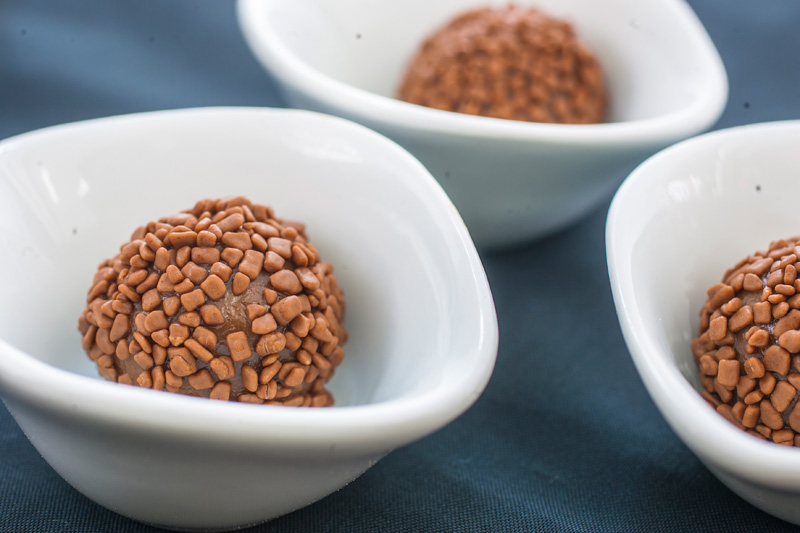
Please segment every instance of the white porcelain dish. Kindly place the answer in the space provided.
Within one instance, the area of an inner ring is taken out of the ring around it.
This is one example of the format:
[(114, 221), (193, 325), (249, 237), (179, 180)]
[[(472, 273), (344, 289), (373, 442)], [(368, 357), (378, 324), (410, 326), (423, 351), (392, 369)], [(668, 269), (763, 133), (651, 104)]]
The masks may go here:
[[(29, 439), (54, 469), (78, 490), (109, 509), (139, 520), (171, 528), (222, 529), (257, 523), (304, 506), (346, 485), (390, 451), (436, 431), (467, 409), (481, 393), (493, 369), (498, 342), (496, 318), (490, 291), (478, 255), (455, 208), (425, 168), (396, 144), (356, 124), (311, 112), (238, 108), (211, 108), (122, 116), (49, 128), (0, 141), (0, 279), (5, 280), (0, 315), (0, 395)], [(192, 206), (197, 199), (240, 194), (274, 207), (279, 217), (306, 221), (310, 239), (334, 266), (347, 300), (348, 354), (330, 384), (338, 405), (325, 410), (224, 403), (103, 382), (83, 352), (76, 326), (96, 264), (115, 253), (137, 225)]]
[(706, 290), (721, 279), (726, 269), (756, 250), (765, 250), (771, 241), (800, 234), (800, 218), (797, 213), (797, 194), (800, 190), (800, 120), (739, 127), (705, 135), (677, 144), (648, 159), (627, 178), (612, 201), (607, 224), (608, 266), (617, 312), (632, 358), (653, 400), (675, 432), (721, 481), (752, 504), (785, 520), (800, 525), (800, 450), (755, 439), (728, 422), (702, 400), (690, 344), (697, 332), (700, 309), (706, 298)]
[(485, 5), (507, 5), (506, 0), (463, 0), (384, 2), (365, 0), (239, 0), (239, 22), (252, 51), (275, 78), (290, 105), (350, 118), (388, 136), (412, 152), (437, 178), (460, 211), (478, 247), (498, 248), (549, 234), (582, 217), (608, 198), (633, 167), (658, 149), (705, 130), (719, 118), (727, 99), (727, 78), (720, 57), (701, 24), (684, 0), (520, 0), (517, 4), (534, 6), (573, 23), (582, 39), (597, 54), (605, 68), (611, 108), (609, 123), (594, 125), (563, 125), (526, 123), (444, 112), (399, 101), (393, 98), (407, 63), (428, 34), (462, 11)]

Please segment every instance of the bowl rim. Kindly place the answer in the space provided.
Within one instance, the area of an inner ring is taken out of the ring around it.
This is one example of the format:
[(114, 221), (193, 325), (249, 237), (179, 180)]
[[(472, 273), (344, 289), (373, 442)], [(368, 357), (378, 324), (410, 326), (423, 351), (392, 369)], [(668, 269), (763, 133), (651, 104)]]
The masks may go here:
[(317, 71), (299, 58), (270, 29), (266, 14), (272, 5), (286, 0), (237, 0), (237, 17), (244, 37), (254, 55), (266, 66), (279, 83), (284, 83), (350, 116), (366, 122), (389, 124), (409, 130), (432, 132), (459, 137), (485, 137), (506, 140), (549, 142), (583, 146), (618, 144), (624, 142), (633, 145), (646, 145), (684, 137), (709, 127), (720, 117), (728, 99), (728, 80), (724, 65), (713, 42), (694, 12), (684, 0), (670, 0), (659, 2), (663, 8), (673, 11), (687, 30), (699, 43), (697, 55), (703, 57), (708, 80), (704, 91), (688, 105), (670, 113), (639, 120), (582, 125), (532, 123), (468, 115), (433, 109), (387, 97), (350, 85)]
[(789, 133), (800, 139), (800, 120), (786, 120), (745, 125), (718, 130), (683, 141), (661, 151), (641, 163), (625, 180), (613, 199), (608, 213), (606, 229), (607, 262), (613, 297), (624, 338), (634, 363), (652, 399), (670, 426), (686, 445), (707, 464), (738, 478), (750, 480), (766, 486), (795, 490), (800, 489), (800, 450), (764, 441), (749, 435), (726, 420), (712, 409), (676, 366), (668, 350), (662, 348), (644, 326), (630, 275), (630, 250), (633, 237), (622, 237), (623, 232), (631, 227), (625, 216), (626, 205), (643, 201), (634, 189), (649, 178), (652, 170), (671, 166), (673, 161), (684, 161), (689, 153), (697, 159), (715, 158), (715, 148), (743, 138), (763, 139), (767, 135)]
[[(119, 385), (73, 373), (43, 362), (0, 339), (0, 390), (14, 412), (16, 406), (32, 407), (69, 419), (85, 419), (117, 428), (163, 435), (202, 438), (204, 442), (263, 449), (298, 448), (328, 449), (333, 444), (344, 446), (339, 453), (364, 453), (390, 449), (415, 440), (445, 425), (461, 414), (480, 396), (492, 373), (498, 349), (498, 327), (491, 291), (480, 259), (461, 218), (437, 182), (413, 156), (389, 139), (365, 127), (343, 119), (309, 111), (247, 107), (207, 107), (137, 113), (93, 119), (43, 128), (0, 140), (0, 161), (28, 146), (86, 130), (104, 131), (148, 121), (155, 125), (202, 118), (218, 125), (224, 117), (244, 117), (267, 128), (273, 121), (261, 119), (279, 116), (313, 122), (324, 121), (359, 138), (368, 139), (370, 144), (403, 159), (416, 170), (406, 181), (436, 201), (442, 211), (442, 220), (448, 221), (442, 240), (461, 260), (461, 275), (479, 305), (474, 308), (479, 326), (475, 332), (475, 364), (459, 370), (457, 378), (413, 397), (395, 398), (370, 404), (313, 409), (221, 402)], [(37, 375), (36, 386), (30, 386), (30, 375)], [(229, 435), (237, 435), (233, 443)]]

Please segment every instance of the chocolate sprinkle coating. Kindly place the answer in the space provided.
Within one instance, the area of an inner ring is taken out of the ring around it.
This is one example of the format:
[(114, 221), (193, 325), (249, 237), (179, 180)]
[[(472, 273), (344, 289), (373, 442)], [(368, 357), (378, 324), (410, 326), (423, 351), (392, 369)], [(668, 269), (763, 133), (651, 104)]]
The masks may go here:
[(708, 298), (701, 311), (699, 333), (692, 343), (692, 350), (703, 388), (702, 395), (716, 410), (734, 424), (754, 436), (788, 446), (800, 446), (800, 341), (800, 260), (800, 236), (772, 242), (767, 250), (748, 256), (726, 272), (722, 281), (708, 289)]
[(136, 229), (117, 255), (99, 264), (78, 325), (87, 354), (97, 364), (100, 375), (109, 381), (221, 400), (236, 400), (248, 403), (319, 407), (333, 404), (333, 397), (324, 387), (345, 355), (342, 347), (348, 337), (343, 325), (345, 300), (329, 263), (320, 261), (317, 249), (307, 241), (304, 224), (277, 219), (270, 208), (240, 197), (199, 201), (194, 208)]
[(577, 38), (571, 24), (550, 17), (537, 10), (511, 5), (500, 9), (483, 8), (465, 12), (431, 35), (412, 60), (398, 91), (399, 99), (412, 103), (443, 110), (496, 118), (536, 122), (582, 124), (597, 123), (605, 120), (607, 100), (601, 68), (595, 57)]

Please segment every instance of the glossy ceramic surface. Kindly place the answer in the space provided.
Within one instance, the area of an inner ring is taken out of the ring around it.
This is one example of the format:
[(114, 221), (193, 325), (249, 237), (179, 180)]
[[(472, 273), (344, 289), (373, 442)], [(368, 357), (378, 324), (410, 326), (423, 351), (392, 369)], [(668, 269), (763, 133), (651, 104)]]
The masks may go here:
[[(107, 508), (143, 521), (173, 528), (225, 529), (260, 522), (309, 504), (352, 481), (391, 450), (429, 434), (457, 417), (479, 397), (492, 371), (497, 349), (497, 324), (491, 295), (479, 258), (458, 213), (431, 175), (409, 154), (390, 141), (358, 125), (336, 118), (300, 111), (235, 108), (210, 108), (124, 116), (48, 128), (0, 142), (0, 279), (6, 280), (0, 305), (0, 395), (39, 453), (75, 488)], [(113, 255), (139, 224), (188, 208), (201, 198), (240, 194), (273, 207), (279, 217), (305, 221), (311, 241), (332, 264), (346, 296), (348, 340), (345, 360), (330, 385), (338, 404), (326, 410), (224, 403), (102, 382), (82, 349), (76, 323), (97, 263)]]
[(239, 17), (243, 32), (255, 55), (276, 79), (290, 105), (346, 117), (381, 132), (410, 150), (436, 177), (460, 211), (478, 247), (503, 247), (549, 234), (582, 217), (609, 197), (626, 174), (640, 161), (665, 146), (706, 129), (719, 118), (727, 98), (727, 79), (718, 52), (695, 15), (683, 0), (603, 0), (525, 0), (517, 4), (532, 5), (573, 23), (580, 37), (597, 54), (606, 71), (610, 105), (609, 123), (596, 125), (560, 125), (517, 122), (438, 111), (393, 99), (406, 64), (428, 34), (460, 12), (486, 4), (505, 5), (505, 1), (465, 0), (385, 2), (354, 0), (323, 2), (316, 0), (239, 0)]
[(678, 436), (725, 484), (754, 505), (785, 520), (800, 524), (800, 451), (755, 439), (726, 421), (701, 398), (690, 344), (697, 332), (700, 309), (706, 299), (706, 289), (720, 281), (726, 269), (753, 252), (766, 249), (771, 241), (800, 234), (800, 220), (796, 207), (800, 186), (800, 120), (739, 127), (704, 135), (669, 148), (647, 160), (628, 177), (613, 200), (607, 223), (608, 266), (615, 303), (624, 335), (637, 369), (657, 406)]

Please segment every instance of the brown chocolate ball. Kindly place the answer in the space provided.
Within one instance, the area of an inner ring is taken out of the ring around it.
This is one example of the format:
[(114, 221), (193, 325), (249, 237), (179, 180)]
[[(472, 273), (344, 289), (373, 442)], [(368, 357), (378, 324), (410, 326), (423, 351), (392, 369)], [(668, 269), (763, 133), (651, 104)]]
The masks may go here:
[(748, 256), (726, 272), (722, 281), (708, 290), (708, 298), (702, 309), (699, 333), (692, 343), (692, 350), (698, 367), (704, 398), (731, 422), (754, 436), (771, 440), (779, 444), (800, 446), (800, 408), (798, 404), (800, 384), (800, 281), (796, 278), (800, 265), (800, 237), (772, 242), (768, 249)]
[(149, 223), (136, 229), (117, 255), (101, 263), (87, 295), (87, 306), (78, 321), (84, 348), (104, 379), (130, 385), (222, 400), (298, 406), (329, 406), (334, 400), (324, 386), (342, 361), (347, 334), (343, 328), (344, 298), (329, 263), (321, 261), (317, 249), (307, 241), (304, 224), (277, 219), (271, 209), (242, 197), (200, 201), (190, 210)]
[(482, 8), (463, 13), (430, 36), (412, 60), (399, 88), (399, 98), (404, 101), (438, 109), (488, 117), (535, 122), (582, 124), (603, 122), (605, 118), (607, 100), (601, 68), (593, 54), (579, 42), (571, 25), (535, 10), (511, 5), (502, 9)]

